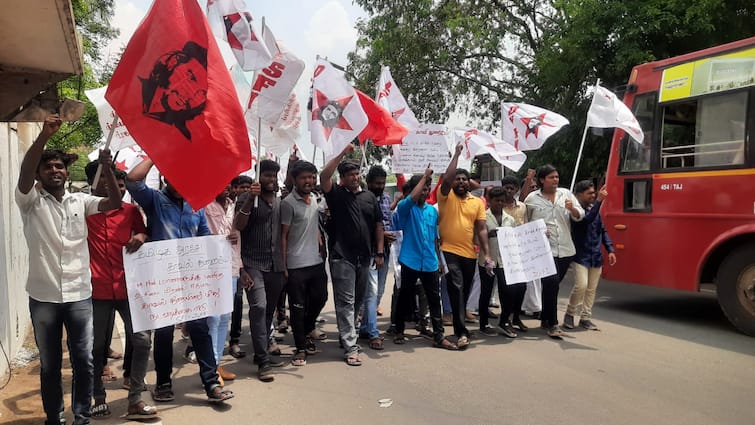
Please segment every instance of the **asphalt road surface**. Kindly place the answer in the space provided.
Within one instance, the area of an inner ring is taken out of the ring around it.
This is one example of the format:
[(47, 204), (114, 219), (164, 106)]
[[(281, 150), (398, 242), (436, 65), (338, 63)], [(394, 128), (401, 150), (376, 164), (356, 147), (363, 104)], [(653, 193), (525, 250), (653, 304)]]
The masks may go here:
[[(197, 372), (199, 368), (180, 359), (185, 344), (175, 337), (175, 402), (160, 405), (162, 424), (465, 424), (601, 424), (741, 424), (755, 424), (755, 339), (736, 332), (727, 322), (712, 295), (685, 293), (604, 281), (600, 284), (593, 318), (602, 331), (573, 331), (559, 341), (548, 338), (540, 329), (534, 329), (516, 339), (478, 335), (466, 352), (450, 352), (431, 347), (430, 341), (420, 337), (407, 325), (408, 343), (400, 347), (386, 338), (384, 351), (364, 350), (362, 367), (348, 367), (343, 361), (338, 345), (332, 300), (325, 308), (323, 329), (331, 338), (320, 345), (322, 352), (310, 357), (307, 365), (298, 369), (288, 364), (277, 370), (275, 383), (258, 382), (251, 356), (238, 360), (224, 356), (226, 368), (240, 374), (237, 380), (227, 385), (237, 396), (224, 405), (210, 407), (205, 400)], [(123, 423), (126, 392), (117, 388), (120, 382), (109, 384), (112, 418), (97, 423)], [(571, 286), (568, 276), (560, 291), (559, 316), (561, 321)], [(292, 337), (288, 333), (282, 345), (285, 361), (290, 360)], [(391, 298), (389, 290), (381, 303), (386, 311)], [(252, 352), (248, 334), (243, 341), (247, 352)], [(381, 332), (387, 328), (387, 317), (380, 318)], [(540, 323), (529, 319), (527, 323), (534, 328)], [(154, 383), (154, 374), (149, 373), (147, 382)]]

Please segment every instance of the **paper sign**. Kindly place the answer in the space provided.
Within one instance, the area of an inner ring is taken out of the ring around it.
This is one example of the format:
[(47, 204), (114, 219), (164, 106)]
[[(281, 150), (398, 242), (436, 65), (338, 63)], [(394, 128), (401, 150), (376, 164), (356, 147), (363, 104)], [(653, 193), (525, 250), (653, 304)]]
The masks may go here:
[(124, 265), (130, 309), (134, 332), (159, 328), (200, 318), (228, 313), (233, 310), (231, 247), (225, 236), (205, 236), (145, 243), (137, 252), (132, 254), (124, 253)]
[(549, 242), (546, 235), (546, 223), (540, 219), (515, 227), (501, 227), (497, 229), (497, 239), (501, 255), (504, 272), (507, 284), (526, 282), (556, 274), (556, 268)]
[(448, 130), (444, 125), (430, 124), (421, 124), (419, 128), (405, 136), (401, 145), (394, 145), (391, 166), (393, 173), (423, 173), (428, 166), (437, 174), (445, 172), (450, 160), (447, 138)]

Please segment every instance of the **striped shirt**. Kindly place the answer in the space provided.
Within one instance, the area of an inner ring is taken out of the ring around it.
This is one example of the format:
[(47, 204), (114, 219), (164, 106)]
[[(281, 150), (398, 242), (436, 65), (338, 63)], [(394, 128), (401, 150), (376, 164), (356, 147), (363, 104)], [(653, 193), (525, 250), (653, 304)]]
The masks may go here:
[[(272, 203), (267, 203), (263, 198), (259, 197), (258, 208), (251, 207), (247, 227), (241, 231), (241, 256), (244, 267), (265, 272), (284, 272), (281, 246), (280, 201), (277, 197), (273, 198)], [(236, 206), (237, 214), (245, 201), (248, 194), (242, 194), (237, 201)]]

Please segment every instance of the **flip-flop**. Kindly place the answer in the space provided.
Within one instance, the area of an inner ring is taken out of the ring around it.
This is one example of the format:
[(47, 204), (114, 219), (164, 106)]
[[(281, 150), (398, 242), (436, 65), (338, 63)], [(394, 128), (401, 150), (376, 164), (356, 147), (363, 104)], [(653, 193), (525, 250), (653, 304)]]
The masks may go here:
[(208, 402), (215, 403), (221, 403), (234, 397), (233, 391), (226, 390), (219, 386), (217, 386), (212, 389), (210, 393), (207, 394)]
[(350, 366), (359, 366), (363, 365), (359, 357), (359, 354), (355, 352), (356, 353), (349, 354), (345, 359), (346, 364)]
[(102, 403), (96, 404), (92, 407), (91, 412), (91, 417), (94, 419), (103, 419), (107, 418), (111, 416), (111, 411), (107, 403), (103, 401)]
[(130, 420), (140, 420), (154, 418), (158, 417), (158, 412), (157, 408), (153, 406), (147, 405), (141, 401), (136, 405), (139, 411), (131, 411), (134, 406), (129, 406), (129, 409), (124, 417), (125, 419)]

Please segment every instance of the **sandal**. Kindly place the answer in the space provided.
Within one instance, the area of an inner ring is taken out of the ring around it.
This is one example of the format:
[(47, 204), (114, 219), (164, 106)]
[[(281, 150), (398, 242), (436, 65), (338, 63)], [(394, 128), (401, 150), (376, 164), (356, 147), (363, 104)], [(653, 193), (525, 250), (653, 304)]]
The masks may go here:
[(307, 361), (307, 355), (306, 351), (301, 350), (303, 351), (297, 351), (294, 355), (291, 361), (292, 366), (300, 367), (306, 365)]
[(91, 410), (91, 417), (94, 419), (103, 419), (107, 418), (111, 416), (111, 411), (108, 404), (104, 401), (99, 403), (95, 402), (95, 404)]
[(401, 345), (406, 343), (406, 338), (404, 334), (402, 333), (395, 335), (393, 339), (394, 344), (396, 344)]
[(238, 344), (233, 344), (229, 347), (228, 351), (231, 356), (237, 359), (242, 358), (246, 356), (246, 353), (240, 348)]
[(462, 336), (460, 337), (459, 337), (456, 344), (459, 350), (463, 350), (467, 348), (469, 345), (469, 340), (467, 336)]
[(346, 357), (345, 362), (350, 366), (361, 366), (362, 363), (359, 357), (359, 353), (357, 352), (353, 352)]
[(220, 386), (215, 386), (207, 395), (209, 402), (214, 403), (220, 403), (230, 399), (234, 397), (233, 391), (227, 390)]
[(383, 338), (379, 337), (375, 337), (375, 338), (370, 339), (369, 346), (369, 348), (376, 350), (382, 350), (384, 349), (383, 342)]
[(126, 414), (124, 419), (133, 420), (139, 420), (143, 419), (156, 418), (158, 415), (158, 411), (156, 407), (145, 404), (142, 400), (137, 403), (129, 406)]
[(459, 347), (455, 344), (446, 338), (443, 338), (442, 340), (438, 342), (434, 342), (433, 345), (436, 348), (440, 348), (454, 351), (459, 349)]

